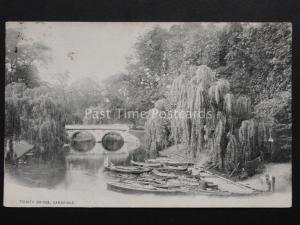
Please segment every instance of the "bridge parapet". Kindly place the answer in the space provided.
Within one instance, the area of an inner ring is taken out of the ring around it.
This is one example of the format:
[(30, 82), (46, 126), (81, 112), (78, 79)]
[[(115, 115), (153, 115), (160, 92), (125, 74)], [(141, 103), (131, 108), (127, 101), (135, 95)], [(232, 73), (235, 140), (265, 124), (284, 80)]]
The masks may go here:
[(124, 139), (124, 143), (123, 147), (119, 150), (116, 152), (121, 153), (128, 153), (140, 147), (140, 140), (136, 137), (128, 132), (130, 128), (126, 125), (122, 124), (113, 124), (111, 125), (66, 125), (65, 128), (67, 132), (70, 140), (74, 133), (75, 133), (79, 131), (87, 131), (90, 133), (94, 136), (96, 140), (96, 144), (94, 148), (88, 152), (80, 153), (71, 148), (71, 153), (82, 154), (103, 154), (108, 153), (108, 151), (104, 149), (101, 143), (103, 136), (108, 133), (112, 131), (119, 133), (123, 138)]

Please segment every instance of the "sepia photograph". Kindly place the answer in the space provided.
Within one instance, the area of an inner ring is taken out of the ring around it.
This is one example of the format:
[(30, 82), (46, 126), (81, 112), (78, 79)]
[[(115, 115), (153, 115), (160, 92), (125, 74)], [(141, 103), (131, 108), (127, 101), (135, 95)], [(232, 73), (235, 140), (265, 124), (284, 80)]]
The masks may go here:
[(23, 22), (5, 23), (5, 109), (4, 160), (4, 206), (9, 207), (172, 207), (256, 207), (292, 207), (292, 23), (282, 22)]

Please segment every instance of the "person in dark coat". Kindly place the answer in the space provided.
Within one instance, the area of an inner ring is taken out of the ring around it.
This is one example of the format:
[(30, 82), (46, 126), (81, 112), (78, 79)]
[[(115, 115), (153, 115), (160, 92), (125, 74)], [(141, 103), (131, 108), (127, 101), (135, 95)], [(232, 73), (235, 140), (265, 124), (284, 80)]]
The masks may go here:
[(272, 192), (276, 191), (275, 190), (275, 176), (272, 176)]
[(267, 175), (264, 177), (266, 177), (267, 191), (270, 192), (271, 190), (271, 184), (270, 175), (269, 174), (265, 174)]

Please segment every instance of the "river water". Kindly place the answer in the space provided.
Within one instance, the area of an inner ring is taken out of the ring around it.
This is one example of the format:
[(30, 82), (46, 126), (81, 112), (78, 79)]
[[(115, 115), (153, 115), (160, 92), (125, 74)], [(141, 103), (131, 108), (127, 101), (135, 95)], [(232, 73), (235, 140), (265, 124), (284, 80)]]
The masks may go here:
[[(17, 168), (10, 166), (6, 166), (5, 170), (4, 199), (5, 206), (36, 207), (234, 207), (289, 207), (291, 204), (291, 192), (284, 191), (279, 193), (250, 197), (231, 197), (195, 196), (157, 196), (153, 194), (131, 194), (119, 193), (107, 190), (106, 185), (111, 179), (104, 170), (104, 161), (108, 159), (114, 163), (126, 165), (134, 155), (128, 149), (135, 146), (125, 146), (124, 151), (103, 154), (103, 149), (101, 154), (97, 154), (97, 150), (89, 154), (76, 153), (72, 151), (64, 157), (52, 159), (31, 158), (26, 164), (21, 165)], [(98, 150), (102, 147), (97, 145)]]

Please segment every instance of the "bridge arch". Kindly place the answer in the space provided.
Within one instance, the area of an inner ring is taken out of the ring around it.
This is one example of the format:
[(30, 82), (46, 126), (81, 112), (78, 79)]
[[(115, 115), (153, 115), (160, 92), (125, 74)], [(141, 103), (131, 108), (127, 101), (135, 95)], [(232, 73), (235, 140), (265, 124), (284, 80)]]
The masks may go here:
[(90, 133), (95, 139), (95, 145), (90, 151), (82, 152), (78, 152), (71, 147), (71, 154), (107, 154), (114, 153), (105, 149), (102, 145), (102, 140), (103, 136), (110, 132), (113, 132), (118, 134), (123, 138), (124, 142), (124, 143), (120, 149), (115, 152), (116, 153), (128, 153), (140, 147), (141, 144), (139, 139), (135, 136), (129, 133), (129, 127), (125, 125), (115, 124), (111, 125), (66, 125), (65, 128), (67, 133), (70, 140), (71, 142), (71, 138), (77, 133), (81, 131), (86, 131)]

